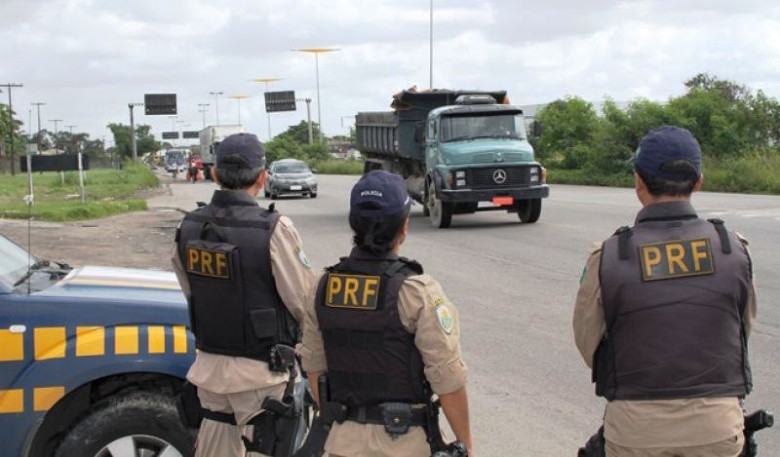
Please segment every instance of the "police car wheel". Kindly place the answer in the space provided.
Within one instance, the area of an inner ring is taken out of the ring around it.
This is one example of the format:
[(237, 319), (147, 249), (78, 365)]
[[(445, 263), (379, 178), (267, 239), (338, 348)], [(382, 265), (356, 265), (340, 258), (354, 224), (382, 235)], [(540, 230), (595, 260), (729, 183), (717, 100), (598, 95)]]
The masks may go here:
[(112, 400), (106, 405), (90, 414), (69, 431), (57, 450), (55, 457), (117, 457), (126, 455), (152, 457), (184, 457), (192, 454), (194, 440), (192, 434), (182, 425), (172, 398), (164, 395), (139, 392)]
[(310, 198), (315, 198), (317, 197), (317, 193), (315, 192), (313, 192), (309, 194), (310, 196)]
[(264, 196), (265, 198), (269, 198), (271, 193), (266, 190), (264, 190)]
[(542, 204), (541, 199), (534, 199), (530, 200), (520, 200), (515, 203), (519, 219), (524, 223), (533, 223), (537, 222), (540, 216)]

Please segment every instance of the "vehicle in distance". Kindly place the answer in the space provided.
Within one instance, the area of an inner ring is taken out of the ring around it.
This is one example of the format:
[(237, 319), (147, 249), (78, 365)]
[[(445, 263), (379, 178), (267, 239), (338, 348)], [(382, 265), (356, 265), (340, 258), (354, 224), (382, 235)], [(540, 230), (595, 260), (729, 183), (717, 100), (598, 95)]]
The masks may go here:
[(188, 152), (180, 149), (170, 149), (164, 153), (164, 161), (165, 171), (172, 173), (175, 177), (177, 173), (187, 171)]
[(174, 273), (168, 272), (92, 266), (73, 268), (66, 264), (37, 258), (4, 236), (0, 235), (0, 438), (2, 455), (27, 457), (112, 456), (120, 455), (147, 456), (188, 456), (192, 454), (195, 433), (182, 425), (175, 406), (175, 400), (195, 353), (194, 337), (190, 331), (187, 304)]
[(242, 125), (216, 125), (214, 126), (208, 126), (204, 128), (199, 132), (200, 151), (200, 155), (202, 162), (204, 179), (210, 179), (210, 169), (215, 163), (216, 153), (221, 142), (228, 136), (233, 134), (246, 132)]
[(264, 196), (267, 198), (276, 199), (282, 195), (308, 195), (312, 198), (316, 198), (318, 186), (317, 181), (311, 169), (302, 161), (295, 159), (283, 159), (272, 162), (268, 169), (268, 175), (264, 184)]

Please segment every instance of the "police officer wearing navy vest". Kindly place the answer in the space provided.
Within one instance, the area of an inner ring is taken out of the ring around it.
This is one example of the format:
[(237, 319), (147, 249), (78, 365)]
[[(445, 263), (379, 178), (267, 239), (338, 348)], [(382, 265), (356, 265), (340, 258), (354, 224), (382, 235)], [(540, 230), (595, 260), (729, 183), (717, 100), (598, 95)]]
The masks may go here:
[[(341, 457), (397, 456), (414, 457), (430, 456), (433, 448), (426, 441), (426, 431), (438, 439), (438, 408), (425, 408), (433, 392), (437, 394), (444, 412), (458, 440), (470, 451), (471, 439), (466, 388), (466, 367), (461, 357), (457, 311), (447, 298), (438, 282), (428, 275), (417, 262), (399, 256), (400, 247), (407, 235), (411, 202), (401, 176), (376, 169), (366, 174), (356, 183), (351, 192), (349, 222), (354, 234), (352, 252), (337, 264), (326, 269), (318, 284), (312, 306), (307, 309), (301, 353), (302, 360), (327, 422), (333, 422), (325, 447), (330, 456)], [(327, 392), (320, 389), (318, 381), (325, 373), (328, 380)], [(435, 413), (436, 427), (429, 427), (428, 419)]]
[(266, 178), (264, 148), (254, 134), (242, 133), (229, 136), (217, 147), (216, 166), (211, 169), (213, 181), (221, 187), (214, 192), (210, 203), (186, 215), (177, 233), (177, 248), (172, 263), (188, 301), (192, 328), (199, 353), (186, 378), (197, 388), (204, 415), (196, 443), (196, 457), (244, 457), (246, 450), (242, 438), (253, 439), (248, 423), (263, 412), (262, 404), (267, 397), (278, 399), (283, 395), (289, 376), (283, 369), (274, 368), (271, 349), (276, 344), (295, 345), (299, 340), (299, 323), (302, 319), (305, 296), (313, 281), (313, 273), (303, 250), (301, 240), (290, 219), (269, 208), (261, 208), (255, 199)]
[(700, 145), (687, 129), (667, 126), (650, 131), (641, 141), (634, 158), (636, 194), (643, 206), (632, 228), (622, 227), (588, 258), (576, 301), (573, 320), (575, 342), (596, 383), (596, 394), (607, 399), (603, 431), (607, 456), (667, 456), (738, 457), (743, 447), (743, 400), (752, 387), (747, 347), (749, 333), (755, 322), (756, 303), (751, 262), (745, 238), (727, 229), (721, 220), (699, 218), (691, 203), (691, 194), (700, 189), (702, 181)]

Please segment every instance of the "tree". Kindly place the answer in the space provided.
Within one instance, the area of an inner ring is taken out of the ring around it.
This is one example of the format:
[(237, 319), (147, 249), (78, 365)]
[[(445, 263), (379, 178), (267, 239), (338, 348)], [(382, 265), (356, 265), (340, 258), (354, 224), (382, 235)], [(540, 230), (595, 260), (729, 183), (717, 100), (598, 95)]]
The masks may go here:
[(267, 163), (270, 163), (276, 160), (287, 158), (294, 158), (303, 160), (307, 157), (301, 144), (295, 141), (290, 137), (282, 134), (275, 137), (272, 140), (265, 143), (266, 159)]
[[(291, 126), (284, 132), (276, 136), (286, 136), (300, 145), (305, 145), (309, 143), (308, 126), (308, 121), (301, 121), (299, 124)], [(317, 123), (313, 122), (312, 125), (312, 134), (313, 142), (316, 143), (320, 137), (320, 131)]]
[(542, 133), (537, 142), (539, 158), (549, 158), (555, 160), (561, 160), (561, 165), (565, 168), (578, 168), (587, 161), (587, 149), (592, 147), (599, 120), (592, 104), (578, 97), (570, 97), (557, 100), (542, 108), (536, 116), (543, 126)]
[[(120, 157), (132, 157), (131, 146), (130, 127), (122, 124), (112, 123), (107, 126), (111, 131), (114, 137), (114, 142), (116, 150)], [(138, 157), (146, 153), (156, 151), (160, 149), (160, 143), (150, 133), (151, 127), (147, 125), (138, 125), (135, 132), (136, 136), (136, 145)]]

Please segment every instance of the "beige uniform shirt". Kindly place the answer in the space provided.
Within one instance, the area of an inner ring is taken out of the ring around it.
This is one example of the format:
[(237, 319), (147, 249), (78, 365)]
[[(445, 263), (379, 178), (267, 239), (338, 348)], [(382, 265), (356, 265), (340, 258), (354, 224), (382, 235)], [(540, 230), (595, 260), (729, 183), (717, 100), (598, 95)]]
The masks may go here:
[[(291, 220), (285, 216), (281, 216), (270, 238), (270, 247), (271, 269), (279, 295), (285, 305), (297, 322), (303, 322), (305, 298), (314, 278), (314, 274), (305, 255), (300, 237)], [(287, 381), (287, 373), (270, 372), (267, 363), (249, 358), (220, 355), (199, 351), (187, 375), (188, 380), (198, 386), (216, 393), (223, 394), (242, 392), (270, 387)], [(185, 296), (189, 299), (191, 293), (189, 283), (175, 247), (172, 258), (173, 266)]]
[[(604, 420), (605, 439), (621, 446), (636, 448), (658, 447), (655, 437), (663, 436), (665, 445), (672, 447), (701, 446), (730, 438), (742, 433), (743, 413), (740, 401), (734, 397), (719, 398), (702, 398), (671, 400), (615, 400), (607, 403)], [(573, 322), (575, 342), (587, 366), (592, 369), (594, 353), (606, 330), (599, 278), (601, 248), (592, 253), (587, 261), (575, 303)], [(743, 323), (748, 334), (754, 325), (756, 313), (755, 287), (752, 281)]]
[[(428, 274), (409, 277), (401, 286), (398, 303), (400, 319), (404, 328), (415, 335), (415, 344), (422, 356), (425, 375), (435, 393), (445, 394), (454, 392), (466, 386), (467, 368), (461, 356), (459, 323), (457, 310), (448, 300), (439, 283)], [(411, 427), (409, 432), (394, 439), (386, 433), (383, 426), (374, 424), (361, 424), (346, 420), (343, 424), (334, 423), (328, 437), (325, 449), (329, 453), (340, 456), (358, 457), (379, 456), (430, 456), (430, 451), (422, 427)], [(300, 350), (304, 370), (314, 372), (328, 372), (322, 336), (317, 320), (314, 302), (318, 281), (315, 281), (306, 309), (303, 340)]]

